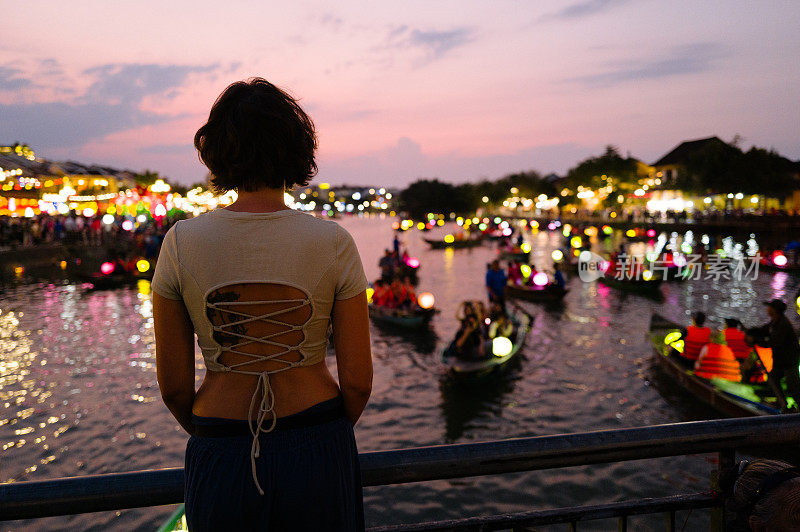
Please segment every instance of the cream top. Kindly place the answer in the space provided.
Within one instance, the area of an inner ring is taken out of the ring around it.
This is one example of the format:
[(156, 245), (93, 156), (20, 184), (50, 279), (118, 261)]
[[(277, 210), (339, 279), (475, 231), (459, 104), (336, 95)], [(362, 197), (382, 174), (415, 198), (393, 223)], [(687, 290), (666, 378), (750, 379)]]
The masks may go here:
[[(152, 282), (152, 289), (165, 298), (183, 301), (189, 313), (206, 366), (209, 371), (259, 375), (248, 418), (254, 439), (251, 459), (254, 479), (260, 492), (255, 470), (255, 459), (259, 454), (258, 433), (271, 431), (275, 427), (274, 397), (269, 382), (269, 375), (292, 367), (312, 365), (321, 362), (326, 354), (333, 300), (351, 298), (363, 292), (368, 285), (361, 260), (352, 237), (336, 223), (292, 210), (263, 213), (238, 212), (225, 209), (218, 209), (188, 220), (179, 221), (165, 235)], [(261, 301), (209, 301), (209, 295), (228, 285), (240, 283), (265, 283), (283, 285), (299, 290), (305, 297), (301, 298)], [(254, 336), (241, 332), (247, 324), (258, 321), (285, 327), (281, 332), (263, 336)], [(281, 314), (310, 305), (311, 315), (303, 324), (293, 324), (281, 320)], [(251, 343), (268, 344), (279, 349), (271, 355), (256, 355), (238, 348)], [(270, 359), (284, 364), (278, 369), (259, 372), (248, 369), (248, 364)], [(297, 345), (287, 345), (274, 340), (288, 330), (302, 332), (303, 340)], [(226, 366), (218, 360), (225, 351), (250, 357), (248, 361)], [(280, 310), (254, 316), (247, 307), (280, 302)], [(209, 312), (224, 313), (223, 323), (215, 325), (209, 319)], [(291, 351), (299, 351), (300, 359), (293, 362), (280, 358)], [(214, 332), (232, 341), (224, 347), (214, 339)], [(272, 424), (263, 426), (267, 416), (272, 416)], [(256, 410), (256, 399), (260, 392), (261, 400)]]

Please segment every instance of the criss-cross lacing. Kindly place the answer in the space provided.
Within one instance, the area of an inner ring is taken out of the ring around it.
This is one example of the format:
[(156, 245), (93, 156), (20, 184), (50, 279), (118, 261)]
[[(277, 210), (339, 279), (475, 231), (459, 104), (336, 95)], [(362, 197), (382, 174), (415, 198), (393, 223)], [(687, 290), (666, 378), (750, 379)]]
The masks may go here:
[[(253, 436), (251, 451), (251, 467), (253, 479), (260, 494), (265, 495), (257, 479), (256, 460), (260, 455), (259, 434), (271, 432), (276, 427), (277, 419), (274, 409), (275, 397), (270, 385), (269, 375), (300, 366), (304, 361), (304, 354), (298, 350), (299, 359), (295, 361), (279, 358), (297, 350), (297, 346), (273, 340), (273, 338), (295, 331), (302, 330), (308, 318), (301, 324), (295, 324), (280, 320), (279, 316), (298, 310), (311, 305), (310, 298), (304, 298), (272, 300), (206, 302), (207, 309), (224, 313), (234, 320), (220, 325), (212, 324), (213, 330), (228, 337), (239, 338), (239, 342), (222, 347), (222, 352), (234, 353), (253, 359), (231, 364), (221, 364), (222, 371), (226, 372), (258, 376), (258, 382), (248, 410), (248, 425)], [(239, 326), (246, 326), (257, 322), (281, 326), (279, 331), (260, 336), (253, 336), (231, 330)], [(229, 307), (242, 307), (266, 304), (281, 304), (289, 306), (259, 315), (254, 315), (235, 310)], [(255, 343), (279, 347), (280, 351), (268, 355), (245, 352), (238, 348)], [(267, 361), (282, 363), (284, 367), (262, 371), (249, 371), (240, 367)], [(263, 426), (268, 415), (272, 417), (268, 427)], [(256, 404), (260, 392), (261, 399), (255, 412)]]

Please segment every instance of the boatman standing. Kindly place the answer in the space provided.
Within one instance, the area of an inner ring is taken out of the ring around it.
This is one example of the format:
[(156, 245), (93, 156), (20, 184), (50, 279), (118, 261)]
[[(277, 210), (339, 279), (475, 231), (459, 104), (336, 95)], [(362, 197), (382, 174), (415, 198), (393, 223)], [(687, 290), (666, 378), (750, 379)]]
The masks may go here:
[(500, 267), (499, 260), (494, 260), (487, 271), (485, 280), (489, 301), (498, 303), (504, 308), (505, 306), (504, 293), (508, 280), (506, 274)]
[(768, 338), (769, 344), (772, 349), (773, 367), (770, 376), (779, 387), (783, 377), (786, 377), (786, 386), (788, 395), (794, 398), (796, 405), (800, 405), (800, 374), (798, 368), (800, 361), (800, 346), (797, 335), (791, 323), (785, 315), (787, 306), (781, 299), (773, 299), (765, 303), (770, 321), (762, 326), (748, 331), (751, 336), (759, 336)]

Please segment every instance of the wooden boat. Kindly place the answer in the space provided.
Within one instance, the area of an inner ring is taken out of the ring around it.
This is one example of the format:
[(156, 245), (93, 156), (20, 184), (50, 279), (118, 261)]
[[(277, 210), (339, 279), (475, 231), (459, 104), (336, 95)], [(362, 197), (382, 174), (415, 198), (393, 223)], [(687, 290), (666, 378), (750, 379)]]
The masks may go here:
[(501, 251), (499, 255), (499, 260), (510, 261), (514, 261), (518, 262), (527, 263), (531, 254), (521, 251)]
[(379, 306), (370, 303), (368, 306), (370, 318), (377, 322), (384, 323), (406, 328), (418, 328), (427, 326), (433, 317), (438, 311), (434, 308), (427, 309), (417, 308), (410, 310), (391, 309), (391, 308)]
[[(500, 370), (511, 362), (516, 356), (526, 340), (533, 318), (517, 307), (514, 312), (508, 314), (514, 326), (514, 330), (510, 338), (512, 346), (509, 352), (502, 356), (489, 354), (482, 358), (469, 359), (468, 357), (460, 357), (455, 354), (454, 341), (442, 352), (442, 361), (448, 368), (449, 373), (455, 377), (462, 378), (478, 378), (486, 376)], [(491, 350), (491, 344), (487, 347)]]
[(185, 517), (185, 508), (184, 504), (180, 504), (172, 514), (167, 519), (162, 526), (158, 528), (157, 532), (178, 532), (189, 531)]
[(671, 348), (665, 344), (665, 338), (670, 333), (682, 330), (680, 325), (670, 321), (657, 314), (653, 314), (650, 324), (649, 335), (657, 362), (663, 371), (678, 383), (685, 390), (721, 413), (733, 417), (780, 414), (780, 408), (774, 394), (766, 384), (756, 384), (738, 383), (716, 378), (708, 380), (695, 376), (693, 371), (686, 368), (671, 353)]
[(136, 283), (140, 280), (152, 280), (152, 271), (149, 275), (143, 274), (134, 274), (130, 273), (116, 274), (111, 274), (107, 275), (100, 272), (85, 272), (75, 271), (70, 274), (81, 282), (91, 284), (94, 289), (101, 290), (117, 288)]
[(649, 280), (639, 279), (618, 279), (612, 275), (603, 275), (597, 280), (606, 285), (620, 290), (634, 292), (649, 295), (660, 295), (659, 287), (663, 280), (659, 277), (655, 277)]
[(482, 245), (482, 237), (478, 238), (472, 239), (455, 239), (451, 242), (447, 242), (443, 240), (435, 240), (424, 238), (425, 241), (430, 245), (432, 249), (442, 249), (450, 247), (453, 248), (467, 248)]
[(534, 302), (549, 302), (562, 300), (569, 290), (560, 287), (556, 284), (552, 283), (543, 287), (531, 286), (508, 285), (506, 288), (506, 295), (511, 298)]
[(793, 265), (779, 266), (775, 264), (768, 260), (762, 260), (759, 265), (759, 269), (766, 272), (785, 272), (793, 274), (800, 274), (800, 265)]

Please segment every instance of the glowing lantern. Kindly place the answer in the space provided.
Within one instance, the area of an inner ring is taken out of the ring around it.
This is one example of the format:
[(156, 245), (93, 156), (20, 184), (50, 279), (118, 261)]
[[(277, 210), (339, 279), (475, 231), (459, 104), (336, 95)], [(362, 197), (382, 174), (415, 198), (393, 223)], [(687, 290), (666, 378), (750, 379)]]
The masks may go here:
[(107, 275), (111, 274), (114, 270), (114, 264), (110, 262), (103, 262), (100, 268), (101, 272), (105, 275)]
[(533, 277), (533, 283), (537, 286), (544, 286), (548, 284), (548, 277), (546, 273), (544, 272), (537, 272)]
[(24, 212), (24, 216), (27, 218), (31, 218), (35, 216), (35, 214), (33, 208), (29, 207), (27, 207)]
[(577, 249), (574, 249), (572, 252), (572, 253), (574, 257), (578, 257), (579, 256), (581, 252)]
[(582, 241), (581, 237), (577, 236), (574, 236), (570, 241), (571, 246), (575, 248), (578, 248), (582, 247)]
[(648, 270), (645, 270), (642, 275), (642, 276), (645, 281), (649, 281), (653, 278), (653, 274), (652, 271)]
[(64, 270), (67, 268), (67, 262), (63, 260), (59, 262), (61, 263), (59, 264), (61, 269)]
[(799, 295), (796, 300), (796, 304), (799, 308), (800, 306), (800, 295)]
[(14, 271), (15, 275), (20, 276), (23, 274), (24, 274), (25, 268), (21, 266), (18, 266), (14, 268)]
[(103, 216), (102, 221), (105, 225), (109, 225), (113, 224), (115, 220), (114, 216), (110, 214), (107, 214)]
[(129, 220), (125, 220), (122, 224), (122, 228), (127, 231), (131, 231), (133, 228), (133, 222)]
[(444, 241), (446, 243), (453, 243), (455, 239), (453, 235), (451, 234), (447, 234), (446, 236), (445, 234)]
[(528, 253), (531, 251), (531, 247), (529, 243), (525, 242), (520, 246), (523, 253)]
[(445, 222), (443, 222), (445, 221), (440, 219), (436, 222), (438, 226), (443, 226)]
[(139, 272), (143, 273), (147, 272), (150, 268), (150, 262), (145, 259), (141, 259), (136, 262), (136, 267)]
[(416, 257), (412, 257), (408, 259), (407, 264), (410, 267), (415, 269), (419, 267), (420, 263), (419, 259), (415, 258)]
[(526, 264), (522, 264), (520, 267), (521, 274), (522, 274), (524, 278), (527, 278), (531, 276), (532, 270), (530, 266)]
[(628, 229), (625, 233), (627, 237), (632, 238), (636, 236), (636, 231), (632, 229)]
[(499, 357), (504, 357), (510, 354), (513, 349), (513, 345), (511, 341), (506, 337), (500, 337), (493, 338), (492, 345), (492, 352), (494, 356)]
[(611, 235), (613, 231), (613, 230), (610, 226), (606, 225), (605, 224), (602, 228), (603, 232), (607, 235)]
[(592, 226), (588, 227), (584, 230), (585, 235), (590, 236), (596, 236), (598, 232), (596, 227)]
[(142, 214), (139, 214), (136, 219), (140, 223), (144, 223), (148, 220), (147, 219), (146, 215)]
[(536, 220), (532, 220), (530, 223), (531, 228), (534, 229), (538, 229), (539, 225), (539, 224)]
[(677, 254), (673, 256), (673, 264), (674, 264), (679, 267), (683, 267), (687, 264), (687, 260), (684, 255), (680, 254)]
[(674, 349), (679, 353), (683, 353), (684, 349), (684, 341), (685, 340), (681, 339), (671, 344)]
[(372, 302), (372, 298), (373, 296), (375, 291), (374, 290), (372, 287), (368, 287), (366, 290), (366, 295), (368, 303), (370, 303)]
[(570, 235), (571, 231), (571, 230), (569, 227), (569, 225), (565, 225), (562, 231), (564, 237), (568, 237)]
[(587, 262), (591, 261), (592, 257), (592, 253), (587, 250), (583, 250), (579, 255), (579, 261), (582, 262)]
[(503, 236), (507, 236), (505, 237), (511, 236), (512, 232), (513, 233), (512, 229), (508, 228), (504, 228), (502, 232)]
[(680, 339), (681, 339), (682, 335), (680, 331), (674, 331), (667, 334), (664, 340), (664, 345), (669, 345), (675, 342)]
[(775, 266), (782, 267), (786, 266), (788, 262), (787, 257), (783, 253), (779, 251), (775, 251), (772, 256), (772, 261)]
[(167, 214), (166, 207), (162, 204), (158, 204), (155, 208), (154, 212), (155, 216), (159, 217), (163, 217)]
[(656, 231), (653, 229), (649, 229), (647, 232), (647, 236), (651, 238), (656, 236)]
[(426, 225), (424, 224), (426, 223), (420, 222), (417, 223), (417, 227), (420, 231), (421, 230), (425, 229)]
[(393, 221), (392, 228), (394, 230), (399, 230), (401, 226), (400, 222), (396, 221), (394, 223)]
[(560, 250), (554, 250), (551, 254), (551, 258), (556, 262), (560, 262), (564, 257), (563, 252)]
[(432, 293), (427, 292), (423, 292), (418, 297), (418, 304), (421, 308), (425, 309), (429, 309), (433, 307), (435, 302), (435, 299)]
[(88, 208), (83, 209), (82, 214), (86, 217), (90, 217), (94, 215), (96, 213), (95, 212), (92, 208), (86, 207)]

